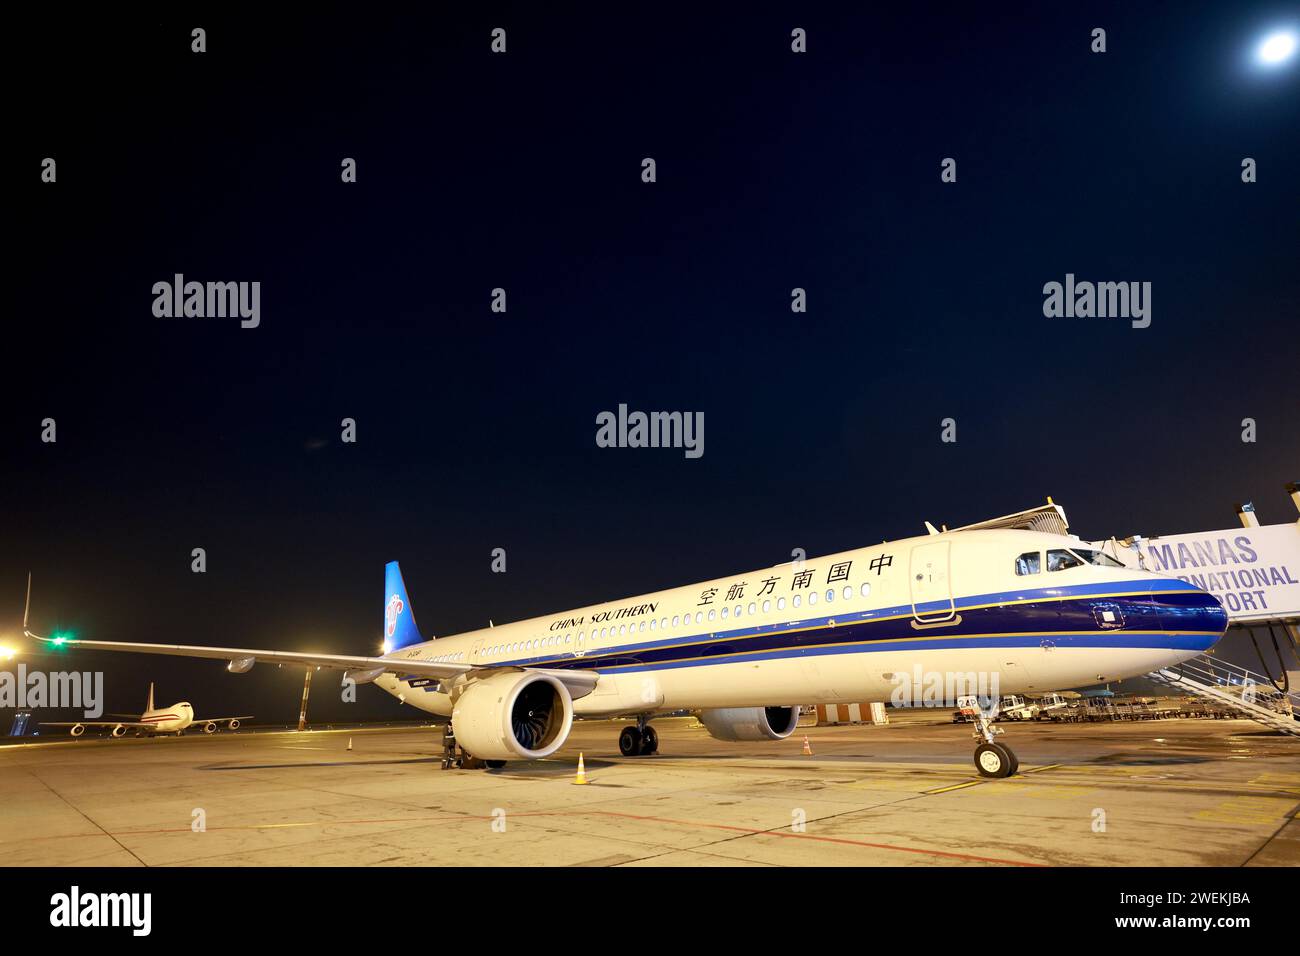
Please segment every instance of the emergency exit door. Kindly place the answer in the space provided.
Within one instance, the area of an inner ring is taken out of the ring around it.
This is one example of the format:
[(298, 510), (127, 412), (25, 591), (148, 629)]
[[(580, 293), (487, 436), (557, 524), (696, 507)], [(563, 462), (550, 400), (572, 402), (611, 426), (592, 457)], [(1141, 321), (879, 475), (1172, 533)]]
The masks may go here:
[(910, 559), (910, 579), (911, 595), (914, 617), (918, 622), (930, 624), (946, 622), (955, 619), (955, 608), (950, 577), (950, 541), (939, 541), (913, 547)]

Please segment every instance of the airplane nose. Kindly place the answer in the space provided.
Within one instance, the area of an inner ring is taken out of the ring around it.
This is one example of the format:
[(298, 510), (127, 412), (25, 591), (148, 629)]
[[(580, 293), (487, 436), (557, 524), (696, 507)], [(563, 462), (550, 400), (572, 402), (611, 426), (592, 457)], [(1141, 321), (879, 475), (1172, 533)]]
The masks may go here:
[(1160, 604), (1163, 629), (1176, 634), (1197, 634), (1206, 636), (1205, 648), (1212, 646), (1225, 634), (1229, 623), (1227, 613), (1220, 601), (1210, 593), (1197, 589), (1189, 589), (1184, 591), (1158, 592), (1152, 596)]

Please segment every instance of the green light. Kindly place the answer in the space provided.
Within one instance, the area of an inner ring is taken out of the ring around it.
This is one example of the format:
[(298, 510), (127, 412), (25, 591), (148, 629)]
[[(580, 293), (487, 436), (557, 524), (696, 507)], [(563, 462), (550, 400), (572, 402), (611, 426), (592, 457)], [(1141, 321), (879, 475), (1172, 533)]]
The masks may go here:
[(56, 646), (61, 646), (67, 641), (67, 637), (63, 635), (57, 635), (52, 638), (51, 643)]

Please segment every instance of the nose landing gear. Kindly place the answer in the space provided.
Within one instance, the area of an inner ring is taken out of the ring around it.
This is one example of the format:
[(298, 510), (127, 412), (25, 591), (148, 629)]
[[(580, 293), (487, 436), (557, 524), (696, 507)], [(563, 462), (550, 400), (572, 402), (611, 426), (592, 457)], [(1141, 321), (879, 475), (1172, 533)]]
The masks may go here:
[(646, 717), (638, 717), (637, 725), (623, 728), (619, 737), (619, 746), (620, 752), (624, 757), (637, 756), (648, 756), (658, 752), (658, 741), (657, 732), (648, 723)]
[(1009, 747), (996, 741), (996, 736), (1003, 733), (1003, 729), (992, 724), (997, 714), (997, 701), (993, 702), (987, 714), (974, 696), (958, 698), (958, 706), (962, 713), (975, 724), (974, 739), (983, 741), (975, 749), (974, 762), (980, 775), (989, 778), (1004, 778), (1015, 774), (1019, 768), (1018, 758)]

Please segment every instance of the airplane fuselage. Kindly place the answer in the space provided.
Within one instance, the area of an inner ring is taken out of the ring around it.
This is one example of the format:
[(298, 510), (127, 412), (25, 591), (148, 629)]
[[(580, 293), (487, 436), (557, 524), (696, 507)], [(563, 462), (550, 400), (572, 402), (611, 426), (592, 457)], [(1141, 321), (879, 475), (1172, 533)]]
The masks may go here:
[[(591, 717), (677, 710), (896, 699), (900, 689), (937, 674), (995, 675), (994, 693), (1045, 692), (1137, 676), (1197, 656), (1222, 637), (1227, 616), (1214, 596), (1176, 579), (1117, 566), (1061, 561), (1054, 553), (1091, 549), (1078, 539), (1030, 531), (980, 530), (930, 535), (763, 569), (411, 645), (388, 655), (392, 659), (444, 660), (476, 667), (578, 669), (599, 675), (593, 692), (573, 701), (574, 716)], [(449, 715), (454, 705), (443, 680), (385, 675), (374, 682), (406, 703), (431, 713)]]

